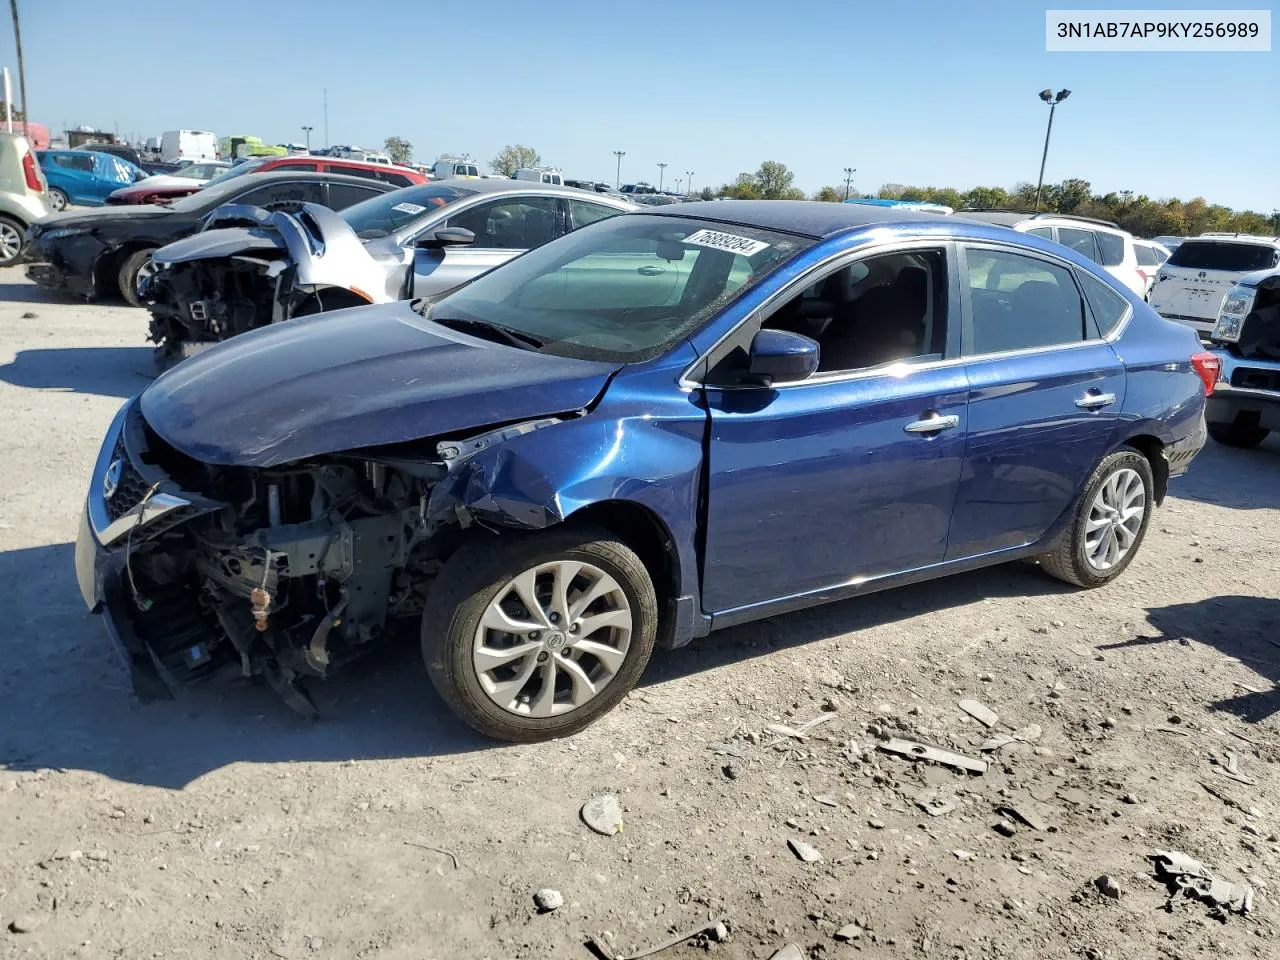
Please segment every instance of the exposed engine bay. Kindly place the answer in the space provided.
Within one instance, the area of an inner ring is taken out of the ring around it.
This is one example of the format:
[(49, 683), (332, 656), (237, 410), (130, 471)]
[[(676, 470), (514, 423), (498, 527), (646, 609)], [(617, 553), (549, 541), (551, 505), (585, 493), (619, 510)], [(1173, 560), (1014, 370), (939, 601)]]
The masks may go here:
[[(296, 711), (314, 716), (314, 706), (297, 681), (305, 676), (321, 678), (377, 644), (400, 626), (417, 627), (428, 585), (473, 520), (461, 510), (432, 508), (431, 493), (469, 450), (558, 421), (552, 418), (504, 428), (465, 442), (440, 442), (428, 455), (404, 454), (330, 455), (272, 468), (217, 466), (192, 459), (166, 444), (134, 409), (126, 419), (107, 474), (112, 488), (105, 501), (111, 520), (130, 516), (114, 545), (124, 545), (120, 606), (167, 683), (179, 686), (228, 668), (264, 680)], [(148, 501), (160, 494), (175, 495), (183, 506), (155, 519), (147, 512)]]
[(1267, 277), (1258, 283), (1252, 308), (1241, 326), (1236, 348), (1244, 359), (1263, 359), (1280, 361), (1280, 274)]

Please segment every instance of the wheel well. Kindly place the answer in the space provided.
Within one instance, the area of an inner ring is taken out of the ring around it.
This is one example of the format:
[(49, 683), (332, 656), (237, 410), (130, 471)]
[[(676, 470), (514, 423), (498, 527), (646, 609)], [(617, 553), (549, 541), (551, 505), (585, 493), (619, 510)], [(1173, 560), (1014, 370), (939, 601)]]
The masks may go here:
[(325, 287), (307, 294), (292, 311), (290, 316), (301, 316), (351, 307), (368, 305), (370, 301), (349, 290), (339, 287)]
[(1156, 437), (1149, 435), (1139, 435), (1128, 439), (1126, 443), (1142, 454), (1148, 461), (1151, 467), (1155, 487), (1154, 496), (1157, 505), (1162, 503), (1166, 495), (1169, 476), (1169, 466), (1163, 454), (1164, 444)]
[(158, 248), (154, 243), (143, 241), (129, 241), (99, 257), (94, 269), (93, 277), (95, 290), (99, 296), (105, 294), (110, 295), (118, 291), (118, 274), (126, 258), (141, 250), (153, 250)]
[(652, 578), (662, 616), (659, 626), (657, 645), (663, 647), (671, 645), (676, 625), (674, 602), (680, 594), (680, 577), (679, 558), (669, 532), (660, 518), (646, 507), (628, 501), (605, 501), (590, 505), (572, 514), (566, 522), (589, 524), (607, 529), (635, 552)]

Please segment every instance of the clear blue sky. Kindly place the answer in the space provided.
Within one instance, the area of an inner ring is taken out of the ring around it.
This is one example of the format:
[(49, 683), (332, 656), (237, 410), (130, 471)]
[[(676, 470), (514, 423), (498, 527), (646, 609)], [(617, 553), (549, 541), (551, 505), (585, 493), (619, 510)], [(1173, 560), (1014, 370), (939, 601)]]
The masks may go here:
[[(806, 192), (841, 180), (843, 166), (856, 167), (854, 187), (868, 192), (887, 182), (966, 187), (1036, 180), (1047, 112), (1036, 92), (1050, 86), (1074, 91), (1057, 113), (1045, 180), (1084, 177), (1099, 191), (1130, 189), (1157, 197), (1191, 197), (1269, 212), (1280, 205), (1280, 54), (1272, 53), (1045, 53), (1044, 9), (1065, 3), (965, 2), (860, 3), (849, 0), (647, 0), (643, 3), (371, 0), (335, 3), (324, 0), (133, 0), (121, 6), (86, 0), (20, 0), (33, 121), (95, 125), (145, 137), (181, 127), (256, 134), (269, 142), (302, 141), (301, 124), (314, 125), (313, 145), (323, 141), (322, 89), (328, 87), (330, 142), (377, 146), (392, 133), (409, 138), (422, 161), (444, 152), (468, 152), (484, 165), (506, 143), (528, 143), (571, 176), (613, 181), (615, 148), (625, 150), (623, 181), (658, 180), (657, 161), (667, 161), (667, 182), (693, 169), (695, 187), (720, 184), (770, 158), (787, 163)], [(14, 67), (12, 32), (4, 26), (0, 60)]]

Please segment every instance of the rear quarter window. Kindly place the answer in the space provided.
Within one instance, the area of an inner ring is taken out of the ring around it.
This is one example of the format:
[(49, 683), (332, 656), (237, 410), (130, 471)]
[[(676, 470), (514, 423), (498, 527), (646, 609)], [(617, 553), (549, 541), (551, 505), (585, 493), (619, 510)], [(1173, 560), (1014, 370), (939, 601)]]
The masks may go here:
[(1124, 237), (1103, 231), (1097, 231), (1095, 234), (1101, 254), (1101, 263), (1105, 266), (1117, 266), (1122, 264), (1124, 260)]
[(1156, 266), (1159, 262), (1154, 248), (1139, 244), (1135, 244), (1135, 251), (1136, 261), (1139, 266)]
[(1127, 313), (1128, 303), (1121, 295), (1100, 280), (1079, 270), (1077, 274), (1086, 299), (1102, 336), (1106, 337), (1117, 328)]
[(1209, 240), (1190, 240), (1182, 243), (1175, 249), (1167, 262), (1167, 266), (1198, 270), (1216, 270), (1236, 272), (1249, 272), (1266, 269), (1276, 265), (1279, 259), (1277, 248), (1271, 245)]

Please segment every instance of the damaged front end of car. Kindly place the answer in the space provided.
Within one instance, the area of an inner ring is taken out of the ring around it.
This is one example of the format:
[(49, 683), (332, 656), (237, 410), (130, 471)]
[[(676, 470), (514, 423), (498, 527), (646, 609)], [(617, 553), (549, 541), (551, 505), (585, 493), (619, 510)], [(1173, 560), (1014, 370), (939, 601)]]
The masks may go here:
[(170, 446), (147, 424), (136, 400), (121, 410), (107, 435), (93, 475), (76, 554), (77, 575), (86, 604), (105, 615), (110, 633), (128, 663), (136, 694), (147, 699), (169, 696), (178, 688), (228, 670), (266, 681), (294, 710), (314, 717), (314, 706), (299, 680), (325, 677), (421, 616), (428, 585), (475, 519), (456, 497), (455, 484), (443, 482), (460, 472), (471, 455), (507, 438), (561, 422), (555, 416), (508, 426), (462, 440), (427, 441), (347, 454), (324, 455), (273, 467), (223, 466), (200, 462)]
[(139, 278), (138, 294), (152, 313), (148, 340), (157, 344), (163, 366), (234, 336), (297, 316), (372, 302), (386, 281), (358, 238), (337, 213), (317, 204), (306, 203), (291, 211), (233, 204), (218, 208), (203, 225), (201, 232), (155, 251), (145, 274)]

